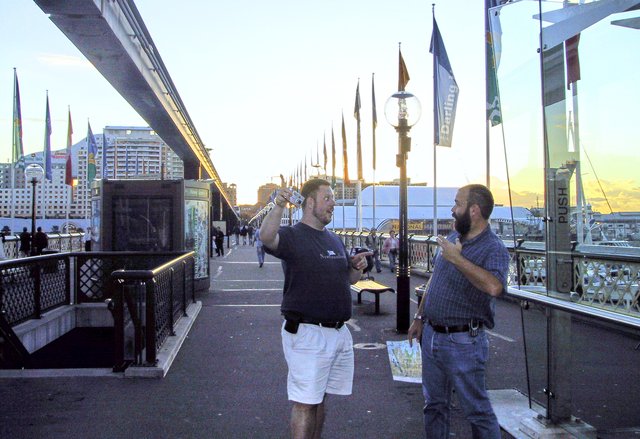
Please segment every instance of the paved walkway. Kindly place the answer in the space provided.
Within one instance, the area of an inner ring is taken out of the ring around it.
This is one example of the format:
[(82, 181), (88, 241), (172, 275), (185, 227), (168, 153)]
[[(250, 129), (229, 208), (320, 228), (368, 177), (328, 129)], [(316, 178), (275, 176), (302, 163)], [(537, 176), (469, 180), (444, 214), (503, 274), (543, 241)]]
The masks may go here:
[[(258, 268), (254, 247), (238, 246), (224, 257), (212, 259), (212, 280), (210, 290), (198, 296), (202, 309), (168, 374), (163, 379), (127, 379), (111, 377), (0, 379), (0, 438), (246, 438), (287, 438), (290, 406), (286, 396), (286, 365), (281, 351), (279, 309), (283, 280), (280, 263), (268, 255), (264, 267)], [(403, 340), (405, 336), (395, 333), (395, 295), (386, 292), (381, 298), (381, 315), (374, 315), (374, 295), (363, 293), (363, 303), (359, 306), (354, 298), (354, 313), (351, 326), (354, 342), (373, 349), (356, 349), (356, 369), (353, 395), (349, 397), (328, 397), (324, 438), (422, 438), (422, 397), (420, 385), (393, 381), (385, 345), (387, 340)], [(497, 333), (491, 339), (492, 347), (488, 383), (490, 388), (510, 388), (522, 382), (521, 373), (512, 373), (514, 364), (521, 361), (517, 340)], [(452, 437), (470, 438), (470, 430), (458, 409), (453, 412)], [(395, 276), (386, 268), (375, 280), (395, 287)], [(411, 281), (412, 314), (416, 306), (412, 289), (424, 280), (415, 276)], [(513, 311), (508, 303), (499, 301), (498, 313), (507, 315)], [(505, 329), (517, 335), (519, 328), (508, 323)]]

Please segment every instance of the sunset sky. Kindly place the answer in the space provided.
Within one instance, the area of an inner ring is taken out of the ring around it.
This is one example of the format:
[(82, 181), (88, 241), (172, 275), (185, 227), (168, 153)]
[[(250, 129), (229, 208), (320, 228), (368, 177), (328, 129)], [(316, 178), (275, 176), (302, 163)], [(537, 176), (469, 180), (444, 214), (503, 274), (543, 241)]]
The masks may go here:
[[(360, 82), (364, 179), (372, 181), (371, 79), (374, 72), (378, 120), (376, 181), (398, 179), (396, 164), (397, 134), (384, 118), (384, 102), (397, 88), (399, 41), (411, 79), (406, 87), (422, 101), (423, 119), (410, 131), (413, 139), (407, 170), (412, 181), (433, 185), (433, 139), (432, 58), (428, 51), (432, 28), (432, 3), (415, 0), (390, 1), (366, 0), (309, 2), (289, 0), (239, 2), (139, 0), (135, 3), (204, 143), (212, 152), (213, 161), (224, 182), (237, 183), (239, 203), (255, 204), (258, 186), (272, 181), (281, 173), (288, 177), (306, 157), (315, 159), (318, 144), (322, 161), (323, 137), (330, 152), (333, 126), (338, 159), (337, 172), (341, 174), (341, 118), (344, 113), (349, 151), (349, 173), (356, 176), (356, 124), (353, 114), (356, 85)], [(13, 81), (13, 67), (17, 69), (21, 90), (25, 153), (43, 150), (45, 94), (49, 90), (53, 127), (52, 142), (54, 149), (65, 147), (68, 106), (73, 118), (75, 143), (85, 137), (87, 119), (98, 134), (105, 125), (147, 125), (32, 1), (8, 0), (0, 4), (0, 39), (4, 40), (0, 66), (0, 161), (10, 160)], [(608, 214), (605, 194), (614, 210), (640, 210), (637, 121), (640, 93), (635, 76), (640, 69), (638, 57), (639, 30), (610, 25), (611, 20), (635, 15), (617, 14), (583, 32), (580, 44), (582, 73), (579, 97), (582, 175), (589, 203)], [(491, 129), (492, 184), (497, 194), (506, 194), (507, 176), (502, 138), (504, 133), (514, 203), (528, 207), (544, 202), (544, 162), (541, 144), (540, 73), (537, 40), (536, 2), (524, 1), (502, 10), (503, 52), (499, 73), (505, 123)], [(485, 182), (484, 18), (482, 1), (449, 0), (436, 3), (436, 17), (460, 91), (452, 148), (437, 148), (437, 187)], [(559, 2), (544, 7), (560, 8)], [(591, 165), (582, 152), (587, 150)]]

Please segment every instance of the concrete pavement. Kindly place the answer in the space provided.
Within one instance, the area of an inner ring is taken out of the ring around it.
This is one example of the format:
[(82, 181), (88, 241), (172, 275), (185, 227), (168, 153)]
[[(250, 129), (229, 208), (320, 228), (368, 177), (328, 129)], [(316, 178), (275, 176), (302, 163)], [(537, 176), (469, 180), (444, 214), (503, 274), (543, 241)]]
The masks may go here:
[[(202, 308), (167, 375), (161, 379), (127, 379), (118, 376), (0, 379), (0, 438), (279, 438), (288, 437), (288, 420), (291, 407), (286, 395), (286, 367), (280, 342), (280, 303), (283, 279), (280, 263), (269, 255), (263, 268), (258, 267), (255, 249), (249, 246), (234, 247), (224, 258), (212, 258), (212, 288), (198, 297)], [(393, 381), (385, 345), (387, 340), (403, 340), (406, 336), (395, 333), (395, 294), (386, 293), (381, 296), (381, 315), (374, 315), (374, 295), (363, 293), (363, 304), (357, 305), (355, 298), (351, 329), (355, 344), (367, 347), (355, 351), (356, 370), (352, 397), (328, 397), (324, 438), (414, 438), (423, 437), (421, 385)], [(491, 338), (492, 347), (488, 379), (489, 388), (509, 388), (522, 383), (524, 373), (513, 369), (514, 363), (521, 362), (515, 340), (503, 335)], [(453, 410), (452, 437), (470, 438), (470, 430), (460, 411)], [(395, 288), (395, 276), (388, 269), (375, 276), (377, 280)], [(413, 276), (411, 291), (413, 300), (413, 288), (424, 280)]]

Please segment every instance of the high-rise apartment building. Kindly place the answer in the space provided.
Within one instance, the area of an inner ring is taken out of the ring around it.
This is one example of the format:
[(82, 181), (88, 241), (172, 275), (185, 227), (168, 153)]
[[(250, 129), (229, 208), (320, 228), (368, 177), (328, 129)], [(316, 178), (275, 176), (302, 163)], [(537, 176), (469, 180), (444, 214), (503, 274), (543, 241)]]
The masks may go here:
[[(183, 162), (162, 140), (154, 131), (147, 127), (128, 127), (106, 126), (102, 134), (94, 135), (97, 147), (96, 162), (96, 178), (119, 179), (183, 179)], [(66, 148), (52, 152), (52, 181), (45, 180), (36, 186), (36, 217), (41, 218), (89, 218), (89, 206), (90, 184), (87, 180), (87, 142), (85, 138), (72, 146), (73, 173), (76, 183), (73, 189), (65, 183)], [(1, 163), (0, 168), (0, 217), (12, 216), (26, 218), (31, 217), (32, 186), (25, 178), (23, 169), (15, 168), (12, 176), (11, 163)], [(39, 152), (25, 156), (25, 164), (36, 163), (43, 165), (43, 153)]]

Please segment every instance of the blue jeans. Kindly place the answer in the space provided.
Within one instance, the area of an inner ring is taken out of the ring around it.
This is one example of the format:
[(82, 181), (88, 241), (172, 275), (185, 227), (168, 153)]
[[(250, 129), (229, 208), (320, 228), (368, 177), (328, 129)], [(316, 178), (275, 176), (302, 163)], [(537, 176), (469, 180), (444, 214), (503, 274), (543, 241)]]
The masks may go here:
[(391, 251), (390, 250), (388, 254), (390, 266), (391, 271), (395, 271), (397, 254), (397, 249), (396, 252)]
[(422, 338), (422, 369), (423, 391), (425, 399), (424, 418), (426, 437), (430, 439), (445, 439), (449, 437), (450, 417), (450, 408), (452, 389), (455, 389), (460, 406), (466, 418), (471, 424), (473, 438), (489, 438), (493, 439), (501, 437), (499, 424), (492, 408), (485, 386), (485, 366), (488, 355), (488, 339), (484, 330), (480, 330), (477, 336), (473, 337), (467, 332), (449, 334), (437, 333), (429, 324), (425, 322)]
[(261, 265), (264, 263), (265, 255), (265, 250), (263, 246), (261, 245), (257, 246), (256, 247), (257, 255), (259, 264)]

